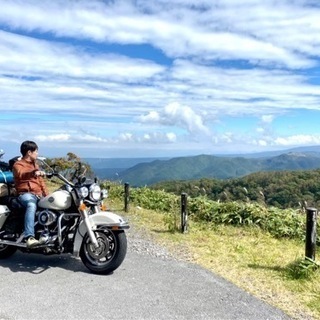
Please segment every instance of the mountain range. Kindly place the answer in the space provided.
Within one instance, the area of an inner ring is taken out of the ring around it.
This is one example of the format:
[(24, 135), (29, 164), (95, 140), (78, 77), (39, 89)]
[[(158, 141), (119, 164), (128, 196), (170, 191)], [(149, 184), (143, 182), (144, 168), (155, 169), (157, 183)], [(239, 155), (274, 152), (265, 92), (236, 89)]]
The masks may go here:
[(191, 180), (204, 178), (227, 179), (242, 177), (251, 173), (262, 171), (297, 170), (308, 170), (320, 168), (320, 146), (304, 147), (272, 152), (236, 155), (204, 155), (170, 158), (122, 158), (118, 159), (88, 158), (83, 160), (89, 163), (98, 178), (126, 182), (133, 186), (137, 186), (151, 185), (161, 181), (172, 180)]

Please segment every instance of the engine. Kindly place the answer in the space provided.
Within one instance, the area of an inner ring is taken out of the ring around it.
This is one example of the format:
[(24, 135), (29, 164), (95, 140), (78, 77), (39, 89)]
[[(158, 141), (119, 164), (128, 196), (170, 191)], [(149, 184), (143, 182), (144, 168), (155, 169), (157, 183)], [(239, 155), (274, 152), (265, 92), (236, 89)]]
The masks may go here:
[(49, 210), (44, 210), (38, 213), (38, 220), (39, 224), (43, 225), (44, 226), (48, 226), (55, 222), (57, 218), (57, 215), (53, 212)]

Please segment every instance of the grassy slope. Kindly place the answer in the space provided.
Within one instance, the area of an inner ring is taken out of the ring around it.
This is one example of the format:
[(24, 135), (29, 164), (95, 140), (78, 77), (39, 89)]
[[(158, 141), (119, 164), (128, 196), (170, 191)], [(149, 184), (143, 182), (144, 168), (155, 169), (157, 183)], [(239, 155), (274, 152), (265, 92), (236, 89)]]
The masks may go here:
[(229, 226), (216, 225), (212, 226), (190, 223), (188, 233), (184, 234), (168, 232), (163, 214), (148, 210), (132, 208), (125, 214), (119, 210), (121, 204), (108, 203), (110, 208), (127, 217), (130, 223), (142, 228), (147, 232), (158, 242), (167, 247), (177, 256), (198, 264), (227, 279), (257, 297), (281, 309), (295, 319), (320, 319), (320, 271), (313, 272), (310, 279), (293, 279), (290, 272), (292, 263), (296, 260), (304, 258), (304, 243), (295, 241), (275, 239), (257, 229), (243, 228), (237, 228)]

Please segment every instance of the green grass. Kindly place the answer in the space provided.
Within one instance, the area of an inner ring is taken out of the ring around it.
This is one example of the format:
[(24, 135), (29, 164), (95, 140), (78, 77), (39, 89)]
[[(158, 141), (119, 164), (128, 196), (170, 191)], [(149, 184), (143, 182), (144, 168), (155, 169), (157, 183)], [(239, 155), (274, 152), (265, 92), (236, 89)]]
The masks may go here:
[(124, 213), (121, 208), (122, 203), (109, 200), (108, 205), (111, 210), (116, 211), (128, 218), (130, 224), (149, 233), (155, 241), (165, 246), (176, 256), (186, 259), (218, 274), (257, 297), (281, 309), (294, 319), (320, 319), (320, 271), (316, 262), (304, 260), (305, 246), (304, 241), (283, 239), (277, 239), (268, 233), (254, 226), (237, 226), (189, 221), (188, 233), (183, 233), (169, 231), (171, 217), (166, 214), (152, 210), (138, 209), (131, 205), (128, 213)]

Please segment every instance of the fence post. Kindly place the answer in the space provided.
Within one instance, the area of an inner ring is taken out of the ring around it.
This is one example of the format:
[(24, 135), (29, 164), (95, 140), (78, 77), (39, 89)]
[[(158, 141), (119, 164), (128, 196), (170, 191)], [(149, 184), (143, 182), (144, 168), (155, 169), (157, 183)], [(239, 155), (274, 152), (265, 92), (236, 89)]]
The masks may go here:
[(124, 186), (124, 208), (125, 212), (128, 212), (129, 208), (129, 183), (125, 183)]
[(184, 233), (187, 231), (188, 225), (187, 205), (187, 195), (186, 193), (182, 193), (181, 196), (181, 232)]
[(317, 215), (317, 209), (313, 208), (307, 208), (306, 227), (306, 239), (305, 256), (310, 259), (314, 261), (315, 260), (316, 244), (316, 235)]

